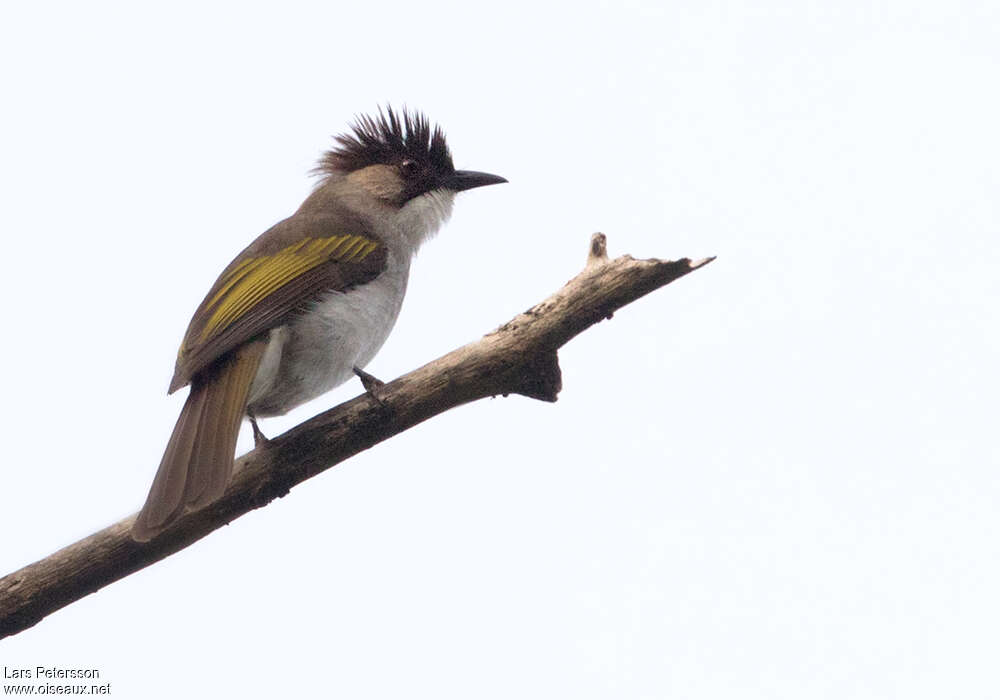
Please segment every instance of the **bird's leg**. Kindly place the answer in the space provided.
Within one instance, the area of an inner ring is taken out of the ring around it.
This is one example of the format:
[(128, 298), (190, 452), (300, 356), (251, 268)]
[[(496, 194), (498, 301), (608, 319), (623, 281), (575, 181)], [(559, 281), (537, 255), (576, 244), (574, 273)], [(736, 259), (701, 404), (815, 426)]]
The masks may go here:
[(381, 389), (384, 385), (384, 382), (355, 366), (353, 369), (354, 373), (359, 377), (365, 389), (366, 393), (370, 396), (381, 406), (385, 407), (385, 402), (381, 395)]
[(260, 447), (261, 445), (269, 442), (269, 440), (260, 429), (257, 423), (256, 418), (252, 412), (248, 411), (247, 415), (253, 431), (254, 440), (255, 444), (255, 448)]

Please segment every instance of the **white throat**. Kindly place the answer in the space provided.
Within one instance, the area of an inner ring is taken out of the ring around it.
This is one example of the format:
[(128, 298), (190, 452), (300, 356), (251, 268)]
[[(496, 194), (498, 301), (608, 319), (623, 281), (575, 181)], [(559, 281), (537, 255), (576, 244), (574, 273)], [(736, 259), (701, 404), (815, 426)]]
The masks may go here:
[(432, 237), (451, 216), (455, 192), (443, 189), (436, 189), (414, 198), (406, 203), (392, 218), (392, 226), (401, 239), (404, 252), (410, 256), (414, 255), (421, 245)]

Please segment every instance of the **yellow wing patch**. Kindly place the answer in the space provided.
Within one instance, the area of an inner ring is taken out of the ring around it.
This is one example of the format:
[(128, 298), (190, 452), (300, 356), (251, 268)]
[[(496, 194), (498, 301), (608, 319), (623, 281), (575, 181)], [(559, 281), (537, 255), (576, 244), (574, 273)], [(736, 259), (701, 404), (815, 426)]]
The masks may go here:
[(219, 330), (228, 326), (271, 293), (303, 273), (324, 263), (332, 261), (347, 263), (361, 261), (377, 248), (378, 242), (357, 235), (343, 235), (324, 238), (308, 238), (270, 255), (246, 259), (232, 269), (222, 280), (218, 290), (207, 303), (205, 309), (210, 315), (200, 333), (199, 342), (203, 342)]

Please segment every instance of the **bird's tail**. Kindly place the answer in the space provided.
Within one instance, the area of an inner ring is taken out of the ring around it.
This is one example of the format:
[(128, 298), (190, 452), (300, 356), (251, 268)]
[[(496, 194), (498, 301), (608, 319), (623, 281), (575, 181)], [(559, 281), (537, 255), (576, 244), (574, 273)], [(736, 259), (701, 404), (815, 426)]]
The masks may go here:
[(266, 345), (266, 341), (258, 340), (243, 345), (194, 380), (188, 397), (174, 428), (145, 503), (132, 527), (131, 535), (134, 540), (142, 542), (152, 539), (188, 510), (197, 510), (217, 500), (224, 492), (232, 472), (236, 443), (242, 419), (245, 414), (249, 391)]

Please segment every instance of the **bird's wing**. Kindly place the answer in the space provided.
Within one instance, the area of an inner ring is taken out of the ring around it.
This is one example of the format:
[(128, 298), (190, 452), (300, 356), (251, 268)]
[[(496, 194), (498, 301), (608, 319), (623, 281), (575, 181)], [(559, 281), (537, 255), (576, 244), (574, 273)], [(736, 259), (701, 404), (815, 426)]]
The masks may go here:
[(349, 216), (312, 218), (292, 217), (278, 224), (260, 237), (237, 257), (222, 273), (193, 316), (179, 351), (174, 375), (170, 388), (171, 393), (189, 383), (194, 376), (236, 347), (283, 323), (286, 317), (326, 292), (346, 289), (372, 280), (385, 268), (387, 249), (358, 218)]

